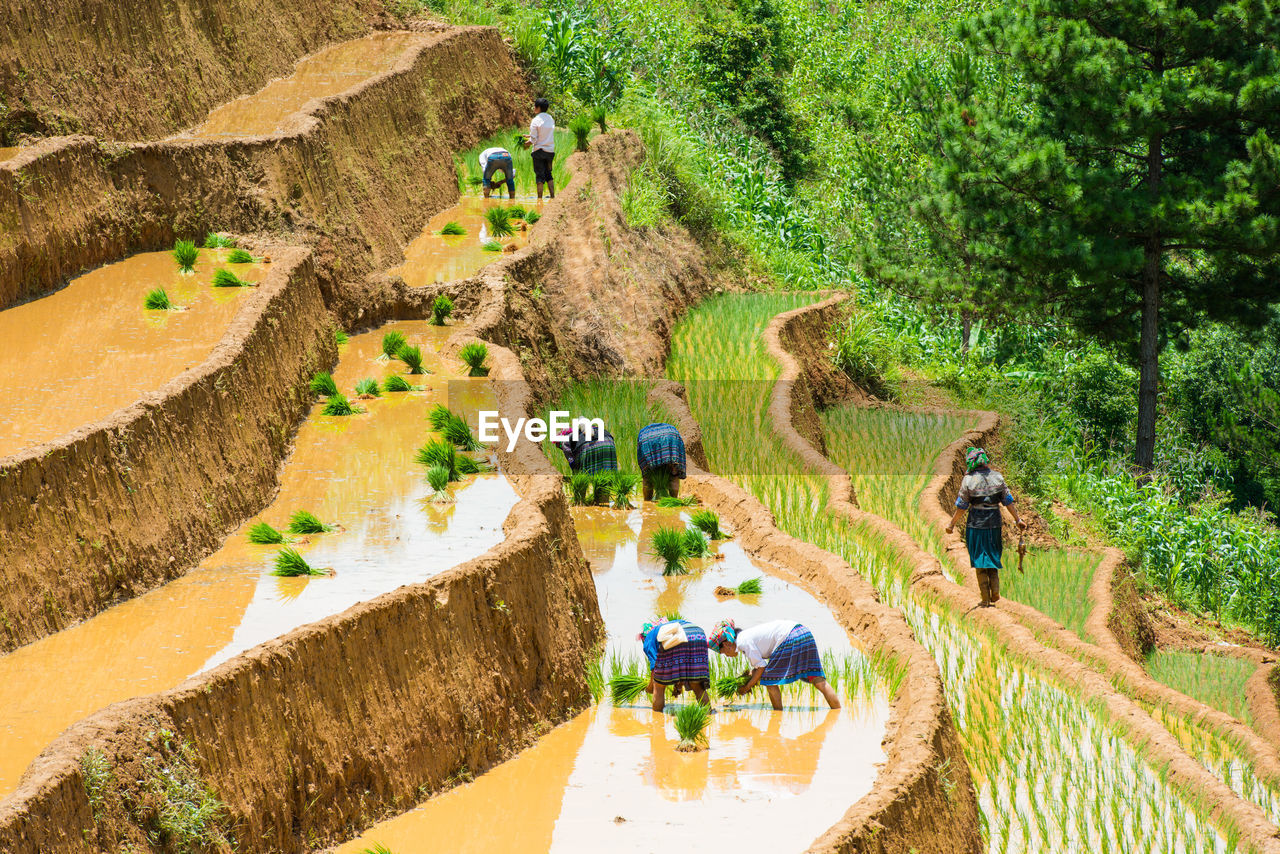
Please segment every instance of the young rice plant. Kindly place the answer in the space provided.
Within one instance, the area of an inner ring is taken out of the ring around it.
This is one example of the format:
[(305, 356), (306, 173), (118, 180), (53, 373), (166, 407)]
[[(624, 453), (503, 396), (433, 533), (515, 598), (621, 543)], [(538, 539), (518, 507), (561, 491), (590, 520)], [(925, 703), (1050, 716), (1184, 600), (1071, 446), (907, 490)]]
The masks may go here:
[(330, 532), (334, 530), (334, 526), (323, 522), (314, 514), (306, 510), (298, 510), (293, 514), (287, 527), (288, 532), (295, 535), (309, 535)]
[(285, 542), (284, 534), (266, 522), (259, 522), (251, 526), (248, 532), (247, 537), (250, 543), (267, 545), (274, 544), (281, 544)]
[(311, 379), (309, 383), (310, 392), (314, 395), (319, 396), (330, 396), (338, 394), (338, 389), (332, 375), (328, 372), (322, 371), (316, 373)]
[(272, 575), (284, 577), (309, 576), (322, 576), (327, 574), (322, 570), (314, 568), (304, 559), (300, 553), (291, 547), (286, 546), (275, 557)]
[(177, 240), (172, 251), (180, 272), (186, 274), (193, 273), (199, 256), (199, 251), (194, 242), (189, 240)]
[(473, 341), (463, 346), (459, 352), (459, 358), (469, 367), (469, 377), (480, 377), (487, 376), (490, 369), (485, 364), (488, 354), (487, 346), (483, 343)]
[(171, 310), (175, 307), (165, 289), (160, 286), (146, 293), (144, 300), (144, 307), (149, 310)]
[(441, 294), (436, 297), (432, 307), (432, 321), (434, 325), (441, 326), (446, 325), (447, 320), (454, 310), (454, 304), (451, 298), (445, 294)]
[(670, 527), (660, 527), (651, 535), (650, 544), (650, 554), (663, 562), (663, 575), (687, 575), (689, 571), (687, 564), (688, 555), (686, 548), (685, 532), (681, 529)]

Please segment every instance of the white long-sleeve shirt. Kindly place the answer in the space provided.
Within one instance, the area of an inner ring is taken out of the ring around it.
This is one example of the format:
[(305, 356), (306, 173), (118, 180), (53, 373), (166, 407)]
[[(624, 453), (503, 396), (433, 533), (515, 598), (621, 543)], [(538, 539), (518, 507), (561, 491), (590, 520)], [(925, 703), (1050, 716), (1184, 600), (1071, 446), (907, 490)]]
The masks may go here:
[(536, 115), (531, 122), (529, 137), (532, 151), (545, 151), (554, 153), (555, 149), (554, 135), (555, 125), (553, 117), (549, 113), (543, 112)]
[(492, 147), (481, 152), (478, 159), (481, 172), (483, 172), (487, 167), (488, 160), (493, 157), (499, 157), (511, 159), (511, 155), (507, 149), (499, 147)]

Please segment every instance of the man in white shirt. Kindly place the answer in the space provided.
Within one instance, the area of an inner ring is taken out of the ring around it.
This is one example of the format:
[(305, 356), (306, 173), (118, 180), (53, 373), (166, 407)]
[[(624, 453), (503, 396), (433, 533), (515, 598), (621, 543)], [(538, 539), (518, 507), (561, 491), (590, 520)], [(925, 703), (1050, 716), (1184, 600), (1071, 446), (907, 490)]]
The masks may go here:
[[(503, 181), (495, 183), (492, 179), (500, 172), (507, 186), (510, 200), (515, 198), (515, 187), (513, 159), (509, 151), (500, 147), (491, 147), (481, 152), (479, 156), (479, 163), (482, 173), (482, 182), (484, 198), (488, 199), (492, 188), (496, 185), (500, 185)], [(499, 189), (499, 199), (502, 194)]]
[(555, 188), (552, 169), (555, 149), (554, 135), (555, 125), (553, 117), (548, 113), (549, 103), (546, 98), (539, 98), (534, 101), (538, 112), (531, 122), (529, 136), (525, 146), (530, 147), (535, 176), (537, 196), (540, 201), (543, 197), (544, 183), (549, 193), (549, 198), (555, 199)]

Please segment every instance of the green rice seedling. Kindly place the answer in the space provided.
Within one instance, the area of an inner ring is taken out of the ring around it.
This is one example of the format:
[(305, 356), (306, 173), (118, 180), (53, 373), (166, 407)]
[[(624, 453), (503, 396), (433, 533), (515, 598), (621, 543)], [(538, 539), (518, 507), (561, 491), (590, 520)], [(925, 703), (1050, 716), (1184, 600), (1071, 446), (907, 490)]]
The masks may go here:
[(349, 340), (349, 335), (344, 330), (338, 329), (334, 329), (334, 338), (336, 343), (340, 346), (347, 344)]
[(259, 522), (252, 525), (248, 532), (247, 537), (250, 543), (266, 545), (285, 543), (284, 534), (266, 522)]
[(707, 556), (711, 553), (708, 541), (702, 531), (696, 528), (690, 528), (683, 533), (683, 542), (686, 555), (690, 558), (702, 558)]
[(394, 854), (391, 849), (379, 843), (376, 843), (362, 850), (359, 854)]
[(512, 218), (509, 208), (498, 206), (486, 209), (485, 216), (488, 233), (495, 239), (513, 235), (514, 229), (511, 222)]
[(291, 547), (286, 546), (276, 556), (274, 560), (274, 568), (271, 574), (275, 576), (287, 577), (306, 576), (322, 576), (327, 574), (322, 570), (314, 568), (302, 557), (300, 553)]
[(523, 220), (526, 214), (526, 210), (523, 206), (517, 205), (511, 205), (506, 208), (511, 219), (518, 220)]
[(405, 346), (396, 352), (395, 357), (402, 361), (408, 368), (409, 374), (414, 375), (420, 375), (427, 372), (423, 365), (423, 355), (420, 347), (413, 345), (409, 346)]
[(232, 272), (226, 269), (220, 268), (213, 273), (212, 281), (213, 287), (239, 288), (246, 287), (250, 287), (251, 283), (242, 279)]
[(692, 702), (680, 706), (676, 711), (674, 717), (675, 728), (681, 739), (676, 749), (682, 752), (692, 752), (707, 748), (707, 736), (706, 731), (710, 722), (710, 707), (700, 702)]
[(584, 506), (589, 504), (593, 483), (592, 476), (584, 472), (576, 472), (571, 475), (569, 483), (571, 500), (574, 505)]
[(615, 673), (609, 680), (609, 689), (611, 700), (615, 706), (629, 704), (636, 700), (644, 691), (649, 681), (647, 677), (634, 673)]
[(609, 506), (613, 498), (615, 486), (615, 477), (613, 472), (606, 471), (595, 473), (592, 477), (592, 503), (597, 506)]
[(740, 595), (760, 595), (762, 592), (762, 577), (755, 577), (757, 578), (748, 579), (740, 583), (734, 588), (736, 593)]
[(487, 252), (496, 253), (502, 252), (503, 246), (500, 242), (492, 240), (482, 243), (482, 250)]
[(527, 224), (531, 226), (538, 222), (541, 218), (541, 214), (535, 210), (531, 210), (526, 212), (524, 219)]
[(235, 248), (228, 254), (227, 261), (234, 264), (240, 264), (255, 263), (260, 260), (246, 250), (241, 248)]
[(671, 472), (665, 467), (649, 471), (648, 478), (652, 493), (652, 497), (656, 502), (671, 495)]
[(449, 221), (444, 224), (440, 230), (440, 235), (451, 236), (459, 236), (464, 235), (468, 232), (461, 224), (456, 221)]
[(608, 133), (607, 120), (607, 112), (605, 107), (601, 106), (597, 106), (592, 109), (591, 116), (592, 120), (598, 127), (601, 134)]
[(460, 480), (460, 473), (458, 467), (458, 454), (455, 446), (443, 439), (434, 439), (429, 441), (415, 452), (415, 462), (429, 469), (434, 466), (444, 467), (449, 473), (449, 480), (452, 482)]
[(335, 392), (328, 397), (321, 413), (328, 416), (348, 416), (356, 414), (359, 410), (352, 406), (347, 397), (339, 392)]
[(445, 439), (464, 451), (474, 451), (481, 450), (483, 446), (477, 441), (465, 419), (453, 412), (442, 404), (436, 404), (428, 414), (428, 420), (433, 430), (441, 434)]
[(668, 495), (657, 499), (655, 503), (660, 507), (667, 508), (675, 508), (691, 506), (697, 504), (697, 499), (691, 496), (676, 497)]
[(177, 240), (172, 251), (181, 273), (193, 273), (199, 255), (199, 251), (194, 242), (189, 240)]
[(640, 477), (637, 473), (620, 471), (615, 473), (613, 485), (614, 492), (613, 501), (613, 506), (618, 509), (628, 509), (632, 507), (630, 499), (640, 481)]
[(295, 535), (309, 535), (330, 532), (334, 530), (334, 526), (323, 522), (314, 514), (306, 510), (299, 510), (293, 514), (287, 527), (288, 532)]
[(720, 527), (718, 514), (709, 509), (703, 509), (692, 512), (690, 516), (691, 523), (711, 540), (718, 540), (727, 539), (727, 536)]
[(484, 365), (488, 354), (487, 346), (480, 342), (470, 342), (462, 347), (459, 352), (459, 357), (469, 368), (469, 376), (474, 377), (488, 376), (490, 368)]
[(447, 320), (454, 310), (454, 304), (450, 297), (441, 293), (436, 298), (432, 307), (432, 321), (434, 325), (441, 326), (445, 326)]
[(748, 676), (729, 673), (713, 676), (711, 688), (712, 693), (718, 698), (724, 700), (736, 697), (738, 691), (747, 681)]
[(483, 183), (483, 179), (479, 176), (471, 176), (467, 178), (467, 182), (470, 186), (477, 187), (481, 186)]
[(355, 388), (356, 394), (362, 397), (381, 397), (381, 391), (378, 381), (373, 378), (366, 378), (357, 382)]
[(175, 307), (165, 289), (160, 286), (146, 293), (144, 300), (144, 307), (149, 310), (171, 310)]
[(588, 138), (593, 125), (591, 115), (583, 113), (570, 120), (568, 126), (570, 131), (574, 134), (575, 140), (575, 151), (584, 152), (589, 149)]
[(442, 501), (451, 500), (446, 488), (451, 481), (449, 469), (442, 465), (433, 465), (427, 468), (426, 477), (427, 481), (433, 492), (431, 499), (435, 501)]
[(224, 236), (215, 232), (208, 232), (204, 242), (204, 247), (210, 249), (230, 248), (235, 246), (235, 239), (229, 236)]
[(479, 461), (465, 454), (459, 454), (457, 458), (458, 466), (458, 472), (463, 475), (474, 475), (486, 472), (491, 471), (492, 467), (486, 462)]
[(399, 351), (409, 344), (404, 333), (394, 330), (384, 334), (381, 341), (381, 355), (388, 359), (396, 358)]
[(310, 380), (309, 387), (312, 394), (318, 396), (330, 396), (338, 394), (338, 389), (335, 381), (329, 372), (322, 371), (316, 373)]
[(650, 554), (663, 562), (663, 575), (683, 575), (688, 574), (686, 543), (683, 530), (671, 527), (659, 527), (650, 538)]
[(447, 406), (437, 403), (428, 413), (427, 418), (428, 422), (433, 430), (443, 433), (453, 415), (452, 411)]
[(584, 677), (593, 702), (598, 704), (603, 697), (606, 689), (606, 681), (604, 675), (602, 658), (597, 657), (589, 660), (585, 667)]
[(405, 379), (401, 376), (397, 375), (392, 375), (384, 380), (383, 385), (383, 389), (389, 393), (407, 392), (413, 390), (413, 386)]

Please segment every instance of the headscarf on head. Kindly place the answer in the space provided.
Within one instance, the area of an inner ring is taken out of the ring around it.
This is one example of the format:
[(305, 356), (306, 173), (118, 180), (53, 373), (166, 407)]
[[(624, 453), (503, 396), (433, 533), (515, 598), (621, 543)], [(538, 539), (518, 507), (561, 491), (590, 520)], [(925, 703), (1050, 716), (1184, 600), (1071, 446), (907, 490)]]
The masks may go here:
[(708, 636), (707, 644), (710, 649), (718, 649), (723, 644), (727, 642), (732, 643), (736, 642), (738, 630), (732, 618), (719, 621)]
[(976, 469), (989, 464), (989, 457), (983, 448), (971, 447), (966, 451), (966, 464), (968, 472), (972, 472)]
[(652, 630), (666, 621), (663, 618), (655, 616), (644, 622), (636, 639), (643, 641)]

